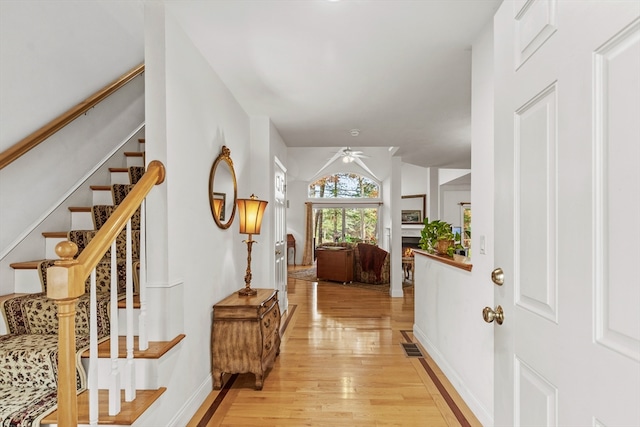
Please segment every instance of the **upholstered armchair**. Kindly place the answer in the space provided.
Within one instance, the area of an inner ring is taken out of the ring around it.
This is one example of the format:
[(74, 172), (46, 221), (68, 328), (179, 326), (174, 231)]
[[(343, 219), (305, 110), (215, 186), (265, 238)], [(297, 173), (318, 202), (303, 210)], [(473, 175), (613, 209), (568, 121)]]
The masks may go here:
[(338, 243), (328, 242), (321, 246), (340, 246), (354, 250), (354, 264), (353, 268), (354, 274), (354, 281), (370, 284), (386, 284), (390, 283), (390, 253), (375, 245), (363, 243), (354, 243), (342, 242)]
[(363, 243), (359, 243), (355, 246), (354, 273), (354, 280), (362, 283), (375, 284), (383, 284), (390, 283), (390, 253), (377, 246)]

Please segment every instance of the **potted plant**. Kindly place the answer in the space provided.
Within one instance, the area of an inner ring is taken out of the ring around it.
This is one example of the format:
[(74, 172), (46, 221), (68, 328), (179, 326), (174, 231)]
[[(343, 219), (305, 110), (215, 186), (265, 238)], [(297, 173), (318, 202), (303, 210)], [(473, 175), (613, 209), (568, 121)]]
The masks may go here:
[(454, 243), (456, 237), (452, 231), (452, 225), (444, 221), (438, 220), (429, 221), (426, 217), (424, 220), (424, 226), (421, 232), (421, 238), (419, 242), (420, 247), (425, 250), (451, 256), (455, 250)]

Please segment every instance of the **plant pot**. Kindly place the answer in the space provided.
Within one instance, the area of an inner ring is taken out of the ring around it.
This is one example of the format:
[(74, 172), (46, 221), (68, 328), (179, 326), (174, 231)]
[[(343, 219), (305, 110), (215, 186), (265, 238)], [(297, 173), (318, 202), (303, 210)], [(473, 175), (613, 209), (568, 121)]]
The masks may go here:
[(439, 240), (437, 243), (435, 248), (437, 253), (441, 254), (442, 255), (447, 255), (447, 252), (448, 248), (453, 246), (455, 241), (451, 240)]

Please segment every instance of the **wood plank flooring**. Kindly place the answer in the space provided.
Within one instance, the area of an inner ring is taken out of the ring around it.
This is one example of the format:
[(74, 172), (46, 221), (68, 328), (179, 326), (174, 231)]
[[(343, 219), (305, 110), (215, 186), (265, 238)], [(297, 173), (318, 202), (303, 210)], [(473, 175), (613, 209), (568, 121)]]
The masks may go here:
[(263, 391), (255, 391), (253, 374), (225, 375), (225, 387), (211, 393), (189, 423), (189, 427), (238, 426), (332, 426), (366, 427), (377, 426), (481, 426), (477, 420), (422, 347), (423, 358), (407, 357), (400, 343), (413, 341), (413, 288), (405, 288), (404, 298), (390, 298), (386, 293), (325, 282), (318, 283), (289, 279), (289, 312), (283, 315), (284, 330), (280, 354), (273, 369), (266, 375)]

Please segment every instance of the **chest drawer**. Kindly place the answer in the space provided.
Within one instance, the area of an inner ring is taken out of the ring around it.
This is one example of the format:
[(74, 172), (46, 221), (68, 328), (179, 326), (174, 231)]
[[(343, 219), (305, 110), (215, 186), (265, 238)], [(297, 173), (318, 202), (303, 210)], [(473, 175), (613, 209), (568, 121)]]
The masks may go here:
[(222, 385), (222, 373), (254, 373), (256, 378), (256, 389), (262, 389), (264, 375), (267, 369), (273, 366), (276, 357), (279, 353), (280, 339), (279, 331), (280, 323), (280, 314), (277, 291), (272, 289), (257, 289), (257, 296), (240, 296), (235, 293), (214, 306), (211, 346), (214, 388), (219, 390)]

